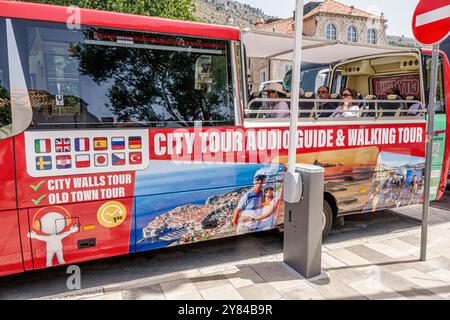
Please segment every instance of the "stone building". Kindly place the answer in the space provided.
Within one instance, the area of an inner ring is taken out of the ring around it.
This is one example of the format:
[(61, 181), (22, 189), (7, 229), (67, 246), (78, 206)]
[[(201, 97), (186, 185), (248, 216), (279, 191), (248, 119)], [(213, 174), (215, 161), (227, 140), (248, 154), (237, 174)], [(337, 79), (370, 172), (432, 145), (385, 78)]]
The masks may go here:
[[(350, 6), (346, 5), (334, 0), (326, 0), (322, 2), (311, 2), (306, 4), (304, 8), (303, 35), (319, 39), (325, 39), (333, 41), (342, 41), (360, 43), (384, 46), (388, 46), (388, 41), (386, 33), (387, 25), (387, 21), (382, 13), (380, 17)], [(292, 66), (292, 61), (288, 61), (257, 59), (249, 59), (248, 63), (250, 75), (248, 81), (252, 91), (256, 91), (259, 85), (262, 81), (283, 79), (284, 75)], [(259, 20), (255, 23), (255, 29), (270, 32), (289, 34), (293, 34), (295, 25), (294, 17), (284, 19), (280, 19), (266, 22)]]
[(304, 22), (303, 31), (304, 35), (320, 39), (334, 40), (387, 46), (388, 44), (386, 33), (387, 26), (387, 22), (383, 14), (377, 16), (358, 9), (353, 6), (348, 6), (333, 0), (327, 0), (304, 16)]

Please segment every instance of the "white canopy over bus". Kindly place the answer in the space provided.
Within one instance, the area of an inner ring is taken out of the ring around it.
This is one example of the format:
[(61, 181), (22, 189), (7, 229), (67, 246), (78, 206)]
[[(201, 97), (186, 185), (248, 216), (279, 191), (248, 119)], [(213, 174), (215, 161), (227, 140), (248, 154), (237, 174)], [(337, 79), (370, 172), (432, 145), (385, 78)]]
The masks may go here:
[[(322, 64), (328, 64), (345, 59), (349, 59), (364, 56), (408, 51), (407, 48), (388, 46), (390, 47), (367, 44), (353, 43), (342, 41), (338, 41), (322, 40), (309, 37), (303, 37), (302, 46), (302, 62)], [(279, 60), (293, 60), (294, 40), (294, 35), (255, 30), (243, 31), (243, 42), (246, 48), (246, 53), (248, 58), (263, 58)], [(416, 49), (408, 49), (411, 51), (416, 51)]]

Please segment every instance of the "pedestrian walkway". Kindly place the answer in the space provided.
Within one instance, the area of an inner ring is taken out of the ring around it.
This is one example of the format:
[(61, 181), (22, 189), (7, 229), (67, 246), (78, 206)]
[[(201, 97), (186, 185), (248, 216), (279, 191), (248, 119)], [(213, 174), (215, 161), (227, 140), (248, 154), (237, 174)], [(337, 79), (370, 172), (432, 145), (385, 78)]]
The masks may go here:
[[(262, 251), (259, 256), (252, 255), (247, 259), (245, 253), (256, 248), (244, 243), (242, 247), (235, 245), (219, 253), (215, 252), (216, 264), (196, 262), (195, 267), (188, 265), (184, 270), (121, 282), (80, 291), (44, 297), (44, 299), (163, 299), (210, 300), (269, 299), (273, 300), (288, 299), (450, 299), (450, 212), (437, 208), (431, 208), (429, 234), (428, 259), (425, 263), (418, 260), (420, 244), (420, 224), (388, 213), (382, 227), (373, 223), (370, 215), (355, 223), (350, 222), (343, 228), (334, 231), (325, 242), (323, 248), (323, 274), (316, 279), (306, 280), (283, 263), (281, 237), (276, 241), (269, 237), (269, 243), (263, 243), (256, 250)], [(194, 253), (191, 259), (211, 257), (212, 253)], [(417, 214), (421, 211), (421, 205), (406, 209)], [(266, 253), (270, 246), (277, 248), (275, 253)], [(180, 256), (173, 259), (187, 259)], [(256, 239), (264, 242), (264, 237)]]

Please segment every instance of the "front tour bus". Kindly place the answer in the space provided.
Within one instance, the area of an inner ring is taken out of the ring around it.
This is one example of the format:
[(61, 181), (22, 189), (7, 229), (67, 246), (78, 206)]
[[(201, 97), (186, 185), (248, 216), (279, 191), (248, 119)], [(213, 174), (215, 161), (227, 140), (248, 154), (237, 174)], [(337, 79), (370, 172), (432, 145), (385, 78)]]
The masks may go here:
[[(263, 105), (270, 110), (256, 110), (243, 106), (245, 82), (240, 31), (236, 28), (88, 10), (76, 10), (60, 7), (0, 0), (0, 182), (0, 275), (67, 264), (277, 228), (284, 223), (283, 178), (289, 143), (289, 110), (281, 117), (273, 117), (272, 102)], [(328, 233), (335, 218), (347, 214), (418, 203), (422, 195), (426, 124), (421, 102), (426, 99), (428, 69), (427, 54), (409, 52), (404, 54), (357, 59), (335, 65), (330, 75), (332, 90), (337, 92), (344, 86), (352, 86), (364, 95), (378, 95), (358, 106), (357, 117), (319, 118), (313, 108), (299, 123), (297, 161), (323, 166), (326, 170), (323, 218), (323, 235)], [(390, 82), (404, 85), (421, 100), (390, 100), (381, 93)], [(448, 166), (448, 158), (440, 156), (434, 167), (434, 195), (441, 192), (438, 176), (443, 165)], [(444, 153), (443, 142), (447, 141), (445, 121), (441, 121), (435, 148), (436, 156)], [(398, 108), (408, 102), (416, 105), (414, 116)], [(248, 117), (249, 110), (270, 114), (265, 117)], [(448, 61), (444, 57), (441, 78), (448, 74)], [(442, 97), (439, 111), (445, 119), (446, 102)], [(346, 113), (336, 102), (336, 115)]]

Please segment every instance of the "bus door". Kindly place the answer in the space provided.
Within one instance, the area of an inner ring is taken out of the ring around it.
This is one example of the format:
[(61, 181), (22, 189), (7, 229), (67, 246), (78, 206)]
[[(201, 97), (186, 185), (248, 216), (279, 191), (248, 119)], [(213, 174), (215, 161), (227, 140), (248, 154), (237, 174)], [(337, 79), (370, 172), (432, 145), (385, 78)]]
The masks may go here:
[[(448, 123), (449, 119), (446, 113), (446, 85), (448, 89), (448, 81), (446, 81), (445, 76), (449, 71), (448, 61), (445, 56), (441, 56), (439, 60), (439, 66), (436, 101), (433, 144), (431, 181), (430, 198), (432, 200), (439, 200), (442, 196), (446, 185), (449, 157), (449, 152), (446, 148), (448, 138), (447, 134)], [(425, 96), (424, 105), (427, 105), (429, 98), (430, 82), (432, 58), (430, 54), (425, 54), (422, 56), (423, 66), (424, 82)]]
[(16, 192), (16, 184), (14, 176), (14, 167), (15, 159), (13, 150), (14, 142), (12, 135), (12, 124), (10, 84), (6, 32), (6, 24), (5, 19), (0, 19), (0, 169), (0, 181), (1, 181), (0, 194), (0, 276), (24, 271), (20, 239), (19, 220), (18, 216)]

